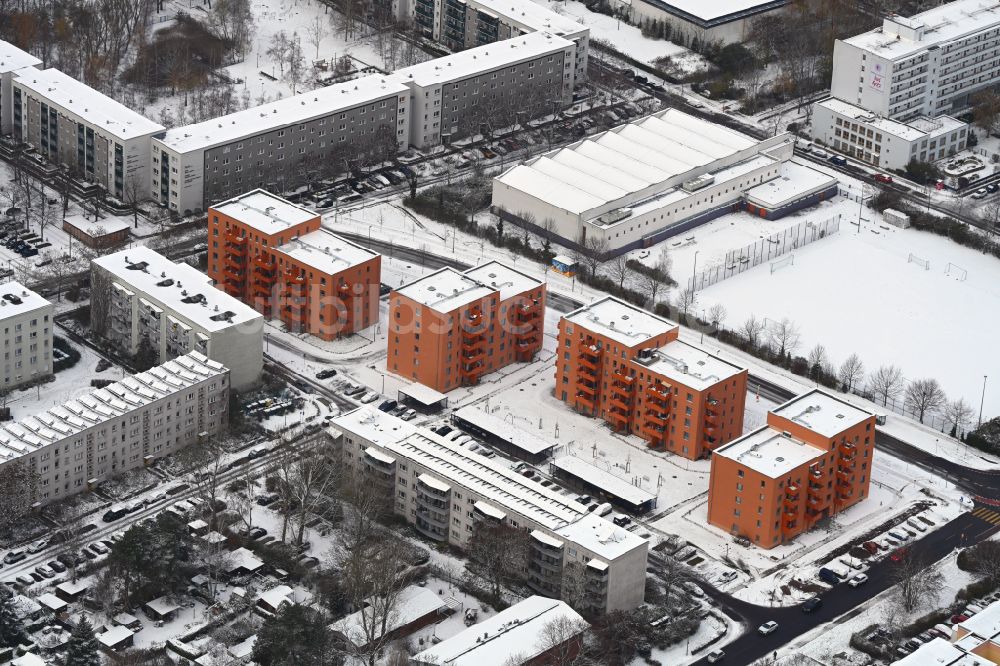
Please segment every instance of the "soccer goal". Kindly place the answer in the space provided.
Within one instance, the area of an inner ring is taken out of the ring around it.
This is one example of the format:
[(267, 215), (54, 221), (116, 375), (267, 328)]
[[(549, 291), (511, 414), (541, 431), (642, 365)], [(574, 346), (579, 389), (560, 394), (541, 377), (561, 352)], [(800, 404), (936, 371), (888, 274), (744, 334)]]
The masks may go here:
[(967, 270), (953, 263), (949, 262), (946, 267), (945, 274), (955, 278), (959, 281), (965, 281), (967, 278)]
[(908, 263), (914, 263), (920, 266), (926, 270), (930, 270), (930, 264), (929, 260), (925, 260), (914, 254), (910, 253), (908, 256)]
[(794, 254), (788, 254), (774, 261), (770, 262), (770, 273), (772, 274), (778, 270), (787, 266), (794, 265)]

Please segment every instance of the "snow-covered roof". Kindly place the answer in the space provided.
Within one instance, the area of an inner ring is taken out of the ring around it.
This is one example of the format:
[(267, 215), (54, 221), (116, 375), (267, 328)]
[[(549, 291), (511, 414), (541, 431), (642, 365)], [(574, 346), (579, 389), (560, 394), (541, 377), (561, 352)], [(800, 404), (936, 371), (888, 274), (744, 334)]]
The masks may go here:
[(83, 214), (69, 215), (62, 219), (64, 223), (90, 236), (99, 238), (101, 236), (131, 229), (131, 223), (126, 219), (115, 217), (111, 217), (103, 218), (96, 222), (90, 220)]
[(655, 350), (649, 350), (646, 356), (641, 351), (635, 362), (656, 373), (693, 389), (704, 389), (737, 375), (745, 369), (711, 354), (695, 346), (679, 340), (674, 340)]
[(52, 308), (52, 304), (44, 298), (33, 291), (28, 289), (19, 282), (11, 281), (0, 285), (0, 322), (26, 313), (44, 308)]
[(556, 534), (569, 540), (598, 557), (609, 562), (638, 549), (644, 549), (648, 547), (648, 542), (637, 535), (593, 513), (585, 513), (578, 521), (557, 530)]
[(230, 646), (227, 651), (233, 659), (241, 660), (249, 658), (252, 653), (257, 638), (255, 633), (240, 643)]
[(324, 229), (319, 229), (283, 243), (275, 252), (296, 260), (322, 273), (333, 275), (379, 256), (378, 254), (340, 237)]
[(102, 645), (112, 648), (133, 636), (134, 632), (122, 625), (118, 625), (99, 635), (98, 639)]
[(815, 389), (796, 397), (771, 411), (771, 413), (803, 426), (827, 438), (835, 437), (847, 429), (871, 419), (874, 425), (874, 414), (863, 409), (859, 408), (820, 389)]
[(293, 590), (289, 585), (279, 585), (263, 592), (259, 595), (258, 600), (273, 609), (279, 609), (283, 603), (290, 602), (290, 600)]
[(474, 508), (483, 514), (497, 520), (504, 520), (507, 516), (506, 512), (500, 511), (500, 510), (485, 502), (479, 501), (474, 501)]
[(491, 72), (498, 69), (543, 57), (548, 54), (575, 47), (572, 42), (547, 32), (534, 32), (437, 58), (397, 70), (391, 77), (394, 81), (424, 87), (457, 81)]
[(554, 443), (545, 440), (498, 417), (483, 411), (472, 405), (468, 405), (454, 412), (453, 416), (464, 420), (506, 442), (513, 447), (520, 449), (532, 455), (537, 455), (555, 447)]
[(595, 334), (601, 335), (629, 347), (633, 347), (661, 335), (678, 328), (677, 324), (614, 297), (608, 296), (567, 314), (563, 318), (564, 322), (577, 325)]
[(692, 171), (710, 172), (713, 164), (753, 147), (758, 141), (733, 130), (674, 109), (668, 109), (612, 129), (563, 148), (554, 150), (514, 167), (497, 177), (496, 181), (576, 215), (599, 208), (659, 184), (668, 189), (667, 181)]
[(23, 69), (16, 73), (14, 83), (57, 106), (98, 130), (121, 140), (129, 140), (137, 137), (155, 134), (164, 130), (163, 126), (150, 120), (83, 83), (54, 68), (39, 70), (33, 69)]
[(317, 218), (318, 214), (310, 209), (293, 203), (262, 189), (256, 189), (212, 206), (211, 210), (228, 216), (263, 234), (272, 235)]
[(551, 461), (554, 467), (601, 489), (610, 494), (638, 507), (647, 503), (652, 503), (656, 498), (655, 494), (648, 492), (609, 472), (574, 456), (565, 456)]
[(0, 74), (12, 72), (28, 67), (34, 67), (42, 63), (41, 60), (6, 41), (0, 40)]
[(501, 22), (516, 26), (525, 32), (540, 31), (548, 32), (560, 36), (574, 36), (587, 29), (585, 26), (568, 16), (553, 11), (546, 6), (532, 0), (469, 0), (468, 6), (477, 9), (481, 8), (500, 17)]
[(27, 652), (21, 656), (11, 661), (12, 666), (46, 666), (45, 660), (41, 657), (31, 652)]
[(829, 175), (811, 167), (788, 160), (781, 165), (781, 176), (747, 190), (744, 195), (749, 202), (769, 209), (777, 208), (800, 198), (828, 188), (838, 183), (837, 177)]
[(19, 594), (12, 596), (11, 602), (12, 610), (17, 618), (23, 618), (35, 615), (41, 610), (41, 605), (35, 599)]
[(455, 310), (492, 294), (496, 291), (479, 281), (449, 266), (419, 278), (396, 289), (394, 293), (404, 296), (439, 313), (451, 312)]
[(331, 426), (342, 433), (354, 434), (365, 441), (384, 447), (389, 443), (403, 440), (415, 433), (418, 429), (409, 423), (379, 410), (371, 405), (364, 405), (359, 408), (338, 416), (331, 421)]
[(933, 640), (921, 646), (916, 650), (900, 659), (892, 662), (893, 666), (985, 666), (983, 663), (943, 638), (935, 637)]
[(80, 579), (75, 582), (71, 581), (67, 581), (60, 583), (56, 586), (56, 589), (70, 596), (76, 595), (89, 589), (90, 585), (85, 579)]
[(167, 147), (180, 153), (211, 148), (264, 132), (302, 123), (393, 96), (407, 93), (407, 88), (390, 77), (379, 75), (372, 75), (310, 91), (206, 121), (169, 130), (158, 141)]
[(262, 567), (265, 564), (252, 552), (244, 547), (240, 547), (230, 553), (227, 559), (227, 563), (226, 567), (227, 573), (231, 573), (242, 568), (251, 573)]
[(469, 269), (465, 271), (466, 275), (500, 292), (500, 299), (505, 300), (535, 289), (544, 284), (542, 280), (535, 278), (504, 264), (494, 260)]
[(192, 266), (185, 263), (176, 263), (145, 246), (137, 246), (94, 259), (92, 264), (106, 270), (114, 276), (114, 281), (132, 292), (141, 292), (142, 297), (157, 307), (207, 332), (214, 332), (262, 319), (262, 315), (242, 302), (212, 285), (209, 277)]
[(57, 612), (66, 608), (67, 603), (52, 593), (44, 593), (37, 598), (38, 603), (51, 610)]
[[(385, 633), (389, 633), (433, 613), (438, 613), (446, 607), (444, 601), (430, 589), (418, 586), (409, 586), (399, 593), (395, 606), (386, 623)], [(372, 618), (370, 606), (366, 607), (334, 623), (331, 628), (342, 635), (353, 644), (360, 647), (369, 644), (368, 633), (372, 633), (372, 640), (379, 640), (384, 634), (371, 624), (382, 621), (381, 617)], [(369, 632), (365, 631), (365, 624), (369, 625)]]
[(750, 469), (770, 478), (778, 478), (821, 457), (824, 451), (770, 426), (764, 426), (714, 450), (714, 456), (733, 460)]
[(1000, 602), (994, 602), (981, 611), (958, 625), (959, 631), (965, 631), (986, 639), (1000, 640)]
[(188, 528), (192, 530), (199, 530), (204, 529), (208, 527), (208, 523), (201, 519), (197, 519), (192, 521), (187, 524)]
[(159, 616), (165, 616), (179, 609), (180, 606), (164, 596), (157, 598), (146, 603), (145, 606)]
[(661, 4), (676, 11), (670, 13), (680, 12), (703, 21), (717, 24), (727, 22), (723, 19), (736, 20), (742, 18), (748, 14), (782, 6), (788, 4), (789, 0), (658, 0), (657, 6)]
[(416, 382), (401, 387), (398, 391), (401, 395), (414, 400), (425, 406), (430, 406), (439, 404), (448, 399), (446, 395), (432, 388)]
[[(14, 422), (0, 425), (0, 462), (22, 456), (56, 443), (113, 418), (119, 417), (143, 406), (172, 395), (183, 389), (227, 373), (229, 369), (197, 352), (192, 352), (149, 370), (124, 379), (36, 415)], [(68, 588), (66, 593), (73, 594)]]
[(569, 622), (579, 626), (581, 633), (587, 625), (583, 618), (564, 602), (540, 596), (532, 596), (420, 653), (412, 658), (417, 665), (432, 664), (447, 666), (502, 666), (509, 663), (511, 655), (518, 655), (526, 663), (539, 656), (552, 647), (546, 636), (546, 627), (555, 622)]
[(902, 122), (879, 116), (871, 111), (836, 98), (829, 98), (818, 103), (818, 105), (828, 109), (832, 112), (851, 119), (862, 121), (871, 128), (907, 141), (919, 140), (926, 134), (919, 129)]
[(116, 615), (111, 620), (116, 624), (122, 625), (129, 626), (138, 622), (138, 618), (131, 614), (122, 612)]

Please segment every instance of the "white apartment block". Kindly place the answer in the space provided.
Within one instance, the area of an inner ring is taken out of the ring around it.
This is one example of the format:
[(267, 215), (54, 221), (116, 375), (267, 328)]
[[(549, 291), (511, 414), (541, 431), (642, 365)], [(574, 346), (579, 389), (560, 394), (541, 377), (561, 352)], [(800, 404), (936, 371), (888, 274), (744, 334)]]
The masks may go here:
[(233, 390), (245, 390), (259, 383), (263, 365), (263, 316), (250, 307), (214, 287), (210, 278), (190, 265), (175, 263), (149, 248), (139, 246), (95, 259), (91, 265), (91, 319), (94, 330), (126, 354), (135, 355), (143, 338), (149, 340), (161, 363), (196, 351), (229, 369)]
[(958, 113), (968, 108), (970, 94), (1000, 82), (1000, 3), (983, 0), (956, 0), (908, 18), (892, 15), (884, 19), (882, 27), (835, 43), (831, 92), (833, 96), (882, 116), (904, 121), (921, 116), (933, 117)]
[(12, 81), (15, 74), (27, 68), (38, 68), (41, 64), (41, 60), (7, 42), (0, 40), (0, 135), (8, 135), (12, 129), (13, 102), (12, 97)]
[(30, 144), (53, 165), (65, 164), (72, 173), (100, 185), (112, 196), (124, 202), (133, 195), (144, 200), (149, 174), (151, 137), (165, 128), (56, 69), (39, 70), (28, 67), (16, 73), (12, 82), (12, 133), (18, 140)]
[(15, 281), (0, 285), (0, 326), (2, 345), (2, 381), (0, 389), (9, 390), (51, 375), (53, 371), (53, 361), (52, 352), (54, 307), (50, 302)]
[(106, 480), (224, 431), (228, 425), (229, 373), (224, 366), (194, 352), (43, 412), (14, 423), (0, 424), (0, 466), (22, 462), (37, 476), (36, 504), (43, 505), (92, 488)]
[(813, 108), (812, 137), (835, 150), (883, 169), (903, 170), (911, 160), (934, 161), (966, 148), (968, 125), (947, 115), (935, 118), (919, 117), (905, 123), (887, 118), (839, 99), (831, 98), (815, 104)]
[(371, 486), (394, 497), (394, 509), (428, 539), (463, 547), (472, 537), (479, 521), (498, 521), (527, 532), (530, 549), (527, 584), (539, 594), (560, 598), (562, 577), (572, 568), (584, 586), (587, 609), (600, 613), (634, 608), (643, 603), (648, 542), (587, 510), (570, 495), (564, 495), (520, 475), (502, 463), (486, 458), (427, 429), (418, 428), (367, 405), (333, 420), (332, 425), (339, 438), (343, 465), (348, 475), (362, 475)]
[(425, 148), (480, 132), (481, 123), (499, 122), (512, 126), (511, 112), (517, 110), (532, 118), (551, 113), (570, 102), (575, 82), (575, 43), (550, 33), (536, 32), (468, 50), (398, 70), (391, 77), (409, 87), (411, 95), (410, 143), (417, 148)]

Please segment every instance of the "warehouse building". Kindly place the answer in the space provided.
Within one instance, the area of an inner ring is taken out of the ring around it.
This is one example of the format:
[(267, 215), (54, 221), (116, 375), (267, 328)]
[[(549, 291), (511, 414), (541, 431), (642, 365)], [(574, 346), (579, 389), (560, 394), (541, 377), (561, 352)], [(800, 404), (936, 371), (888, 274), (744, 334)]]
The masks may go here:
[(16, 74), (28, 68), (38, 68), (42, 64), (41, 60), (5, 41), (0, 40), (0, 135), (9, 135), (12, 130), (13, 107), (12, 84), (13, 79)]
[(18, 282), (11, 281), (0, 285), (0, 339), (3, 343), (2, 389), (6, 391), (50, 376), (53, 372), (53, 360), (52, 351), (54, 319), (54, 305)]
[(746, 41), (753, 21), (763, 19), (781, 20), (776, 16), (791, 0), (612, 0), (612, 6), (627, 11), (632, 23), (640, 25), (646, 21), (662, 21), (671, 26), (671, 41), (684, 45), (692, 45), (698, 43), (702, 45), (739, 43)]

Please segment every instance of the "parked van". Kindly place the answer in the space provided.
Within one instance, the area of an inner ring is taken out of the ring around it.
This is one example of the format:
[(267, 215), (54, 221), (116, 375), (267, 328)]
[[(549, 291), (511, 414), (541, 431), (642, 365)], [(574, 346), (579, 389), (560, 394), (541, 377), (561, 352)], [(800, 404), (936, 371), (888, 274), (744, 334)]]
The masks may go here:
[(835, 572), (828, 568), (824, 567), (819, 569), (818, 576), (822, 581), (832, 585), (838, 584), (841, 580)]
[(597, 507), (595, 511), (599, 516), (606, 516), (612, 512), (613, 510), (611, 503), (605, 502)]
[(3, 561), (7, 564), (13, 564), (26, 559), (26, 553), (22, 550), (12, 550), (6, 554)]

